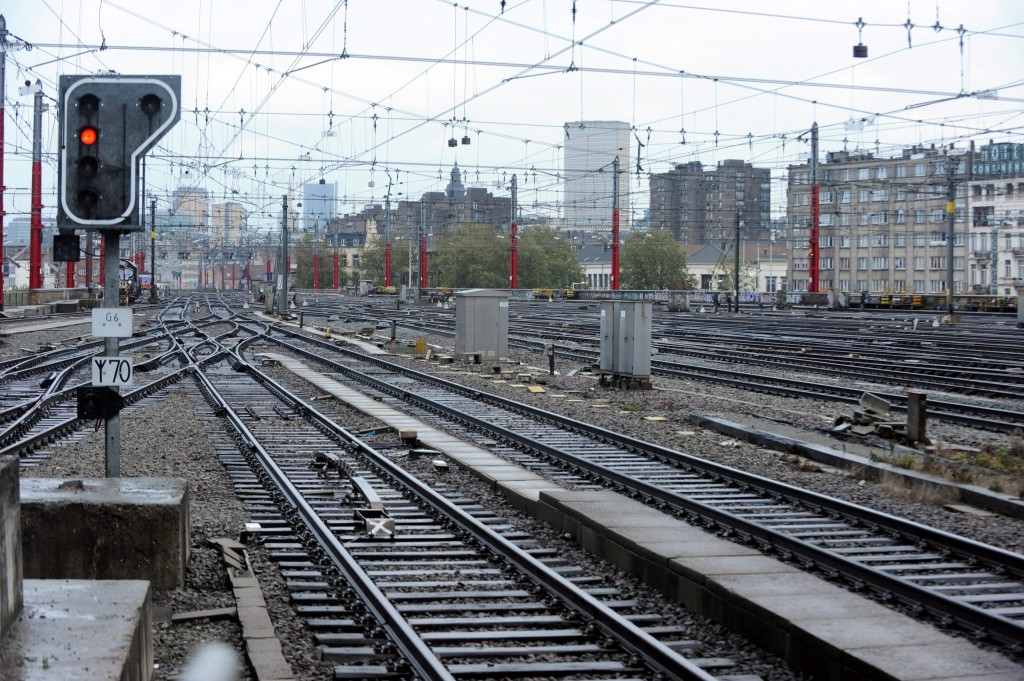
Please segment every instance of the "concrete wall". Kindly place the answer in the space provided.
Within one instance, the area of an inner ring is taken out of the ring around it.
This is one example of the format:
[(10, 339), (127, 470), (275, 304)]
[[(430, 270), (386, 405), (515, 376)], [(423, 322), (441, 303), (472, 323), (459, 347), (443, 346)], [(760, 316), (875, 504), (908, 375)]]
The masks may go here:
[(21, 521), (19, 497), (19, 458), (14, 456), (0, 458), (0, 639), (2, 639), (22, 609), (23, 597), (21, 536), (20, 525)]

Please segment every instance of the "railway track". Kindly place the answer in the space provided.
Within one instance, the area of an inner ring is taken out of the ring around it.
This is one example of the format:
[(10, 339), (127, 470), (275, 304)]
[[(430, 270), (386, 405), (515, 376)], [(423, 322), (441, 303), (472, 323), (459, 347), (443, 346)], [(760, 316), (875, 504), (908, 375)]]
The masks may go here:
[[(360, 383), (383, 398), (401, 400), (411, 412), (473, 440), (490, 439), (520, 452), (509, 457), (543, 475), (554, 465), (562, 468), (561, 484), (591, 485), (595, 480), (762, 550), (818, 570), (857, 589), (934, 614), (940, 622), (955, 622), (978, 635), (1014, 647), (1024, 638), (1024, 557), (910, 522), (699, 459), (683, 453), (656, 446), (405, 368), (392, 362), (333, 347), (324, 342), (278, 330), (271, 336), (282, 348)], [(338, 352), (339, 362), (328, 358)]]
[[(906, 384), (947, 393), (957, 391), (984, 397), (973, 402), (957, 401), (930, 396), (928, 400), (928, 418), (994, 432), (1009, 433), (1024, 428), (1024, 413), (996, 403), (997, 399), (1021, 399), (1024, 395), (1015, 378), (1004, 372), (1005, 382), (996, 383), (922, 377), (919, 373), (914, 380)], [(857, 404), (866, 389), (848, 387), (827, 382), (792, 378), (776, 374), (761, 374), (747, 370), (731, 370), (716, 366), (703, 366), (668, 360), (651, 358), (651, 375), (693, 381), (710, 382), (764, 394)], [(600, 350), (586, 348), (581, 342), (592, 344), (592, 339), (558, 331), (550, 332), (541, 327), (534, 327), (529, 336), (509, 337), (509, 346), (540, 353), (549, 338), (573, 338), (571, 343), (556, 344), (556, 356), (594, 366), (600, 359)], [(872, 372), (862, 366), (847, 371), (847, 378), (859, 383), (893, 383), (893, 376), (884, 371)], [(398, 322), (406, 327), (425, 333), (454, 335), (452, 328), (446, 324), (406, 320)], [(907, 400), (906, 392), (892, 392), (873, 388), (869, 391), (892, 404), (896, 412), (906, 411)], [(803, 374), (807, 368), (797, 356), (775, 366), (781, 373), (792, 372), (798, 367)], [(946, 370), (947, 375), (958, 373), (954, 367)], [(900, 372), (900, 377), (909, 378), (907, 372)], [(991, 372), (986, 370), (985, 376), (991, 377)]]
[(686, 641), (672, 641), (673, 628), (662, 626), (658, 613), (636, 611), (636, 604), (589, 579), (529, 538), (509, 530), (505, 522), (462, 498), (442, 496), (252, 365), (209, 359), (197, 378), (215, 414), (231, 424), (237, 449), (222, 449), (222, 458), (261, 529), (255, 531), (275, 555), (289, 580), (293, 603), (331, 659), (339, 661), (335, 678), (365, 678), (407, 672), (431, 679), (516, 677), (521, 678), (644, 678), (656, 673), (667, 679), (715, 679), (676, 649), (691, 647)]

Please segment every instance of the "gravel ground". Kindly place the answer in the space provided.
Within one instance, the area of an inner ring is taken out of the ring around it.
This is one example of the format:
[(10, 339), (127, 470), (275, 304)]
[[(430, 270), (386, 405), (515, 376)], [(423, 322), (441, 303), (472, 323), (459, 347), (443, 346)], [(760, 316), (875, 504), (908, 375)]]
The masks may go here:
[[(550, 378), (547, 394), (539, 395), (485, 380), (479, 375), (444, 371), (446, 378), (520, 400), (732, 466), (808, 488), (1018, 552), (1024, 550), (1024, 522), (1003, 517), (979, 517), (953, 513), (937, 505), (893, 497), (881, 486), (848, 475), (828, 473), (748, 443), (734, 443), (720, 434), (692, 426), (687, 420), (690, 413), (744, 414), (807, 428), (817, 432), (831, 424), (836, 408), (806, 400), (767, 397), (704, 384), (655, 379), (656, 390), (623, 392), (600, 389), (593, 377), (560, 375)], [(154, 605), (177, 613), (234, 604), (220, 552), (207, 544), (209, 539), (220, 537), (237, 538), (247, 516), (212, 448), (220, 439), (197, 409), (195, 390), (182, 385), (171, 389), (167, 399), (133, 410), (123, 418), (122, 475), (187, 477), (192, 495), (192, 553), (184, 589), (154, 593)], [(799, 678), (774, 659), (713, 624), (664, 603), (659, 595), (621, 572), (598, 562), (548, 529), (519, 514), (473, 476), (452, 469), (441, 483), (487, 504), (582, 565), (601, 574), (625, 594), (666, 613), (666, 617), (694, 632), (692, 637), (712, 642), (700, 655), (728, 657), (740, 663), (744, 671), (775, 680)], [(262, 584), (276, 629), (297, 679), (332, 679), (332, 665), (321, 662), (303, 626), (289, 610), (284, 582), (260, 547), (249, 547), (250, 560)], [(198, 621), (155, 626), (155, 679), (173, 679), (180, 671), (190, 651), (204, 641), (225, 641), (241, 651), (240, 634), (234, 621)], [(54, 449), (53, 457), (24, 476), (102, 476), (104, 469), (102, 431)], [(14, 356), (38, 344), (82, 335), (80, 326), (39, 334), (23, 334), (12, 340), (0, 339), (0, 357)], [(1005, 438), (953, 427), (935, 426), (931, 434), (945, 441), (976, 446)], [(539, 355), (513, 352), (513, 359), (543, 375)], [(582, 397), (582, 403), (550, 398), (552, 392)], [(439, 336), (427, 341), (450, 350), (453, 340)], [(643, 416), (664, 416), (668, 421), (650, 422)], [(558, 369), (563, 373), (574, 367), (559, 363)], [(427, 364), (404, 359), (425, 370)], [(594, 404), (610, 404), (611, 408), (595, 409)]]

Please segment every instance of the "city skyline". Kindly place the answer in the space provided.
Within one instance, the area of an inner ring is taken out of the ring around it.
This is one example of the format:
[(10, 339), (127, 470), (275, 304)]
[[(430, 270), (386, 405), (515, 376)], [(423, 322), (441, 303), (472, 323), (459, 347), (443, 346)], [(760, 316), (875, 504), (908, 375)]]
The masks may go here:
[[(870, 150), (881, 157), (911, 145), (987, 139), (1011, 142), (1017, 134), (1021, 37), (1016, 31), (1024, 10), (1015, 3), (942, 2), (926, 6), (868, 2), (849, 8), (783, 1), (767, 12), (759, 4), (738, 0), (716, 7), (607, 3), (578, 9), (528, 2), (501, 12), (497, 3), (470, 8), (400, 2), (384, 17), (378, 4), (348, 3), (275, 14), (273, 3), (252, 3), (242, 15), (231, 3), (148, 8), (144, 18), (116, 2), (88, 2), (59, 18), (45, 0), (32, 0), (4, 9), (9, 31), (7, 102), (7, 211), (14, 217), (28, 212), (29, 99), (17, 95), (16, 84), (38, 77), (50, 98), (57, 73), (110, 71), (182, 74), (183, 121), (148, 158), (148, 187), (164, 203), (179, 185), (206, 189), (213, 200), (246, 202), (256, 228), (272, 229), (284, 194), (319, 180), (336, 183), (340, 213), (384, 200), (391, 174), (392, 200), (443, 190), (454, 162), (464, 169), (466, 184), (506, 196), (512, 174), (518, 175), (519, 206), (530, 216), (564, 215), (562, 151), (567, 124), (580, 120), (627, 121), (633, 150), (626, 165), (629, 217), (640, 217), (647, 204), (647, 176), (695, 160), (711, 166), (730, 158), (772, 169), (774, 217), (784, 212), (784, 168), (807, 159), (806, 132), (814, 120), (820, 123), (822, 151)], [(53, 108), (44, 117), (44, 215), (54, 207)], [(853, 59), (851, 47), (862, 42), (870, 49), (868, 59)], [(17, 37), (33, 43), (33, 51), (17, 50)]]

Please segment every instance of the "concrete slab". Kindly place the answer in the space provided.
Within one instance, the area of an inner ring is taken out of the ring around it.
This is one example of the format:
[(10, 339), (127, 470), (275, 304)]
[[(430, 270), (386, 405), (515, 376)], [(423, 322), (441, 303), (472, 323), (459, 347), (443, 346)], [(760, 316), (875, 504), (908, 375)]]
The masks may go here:
[(20, 459), (16, 456), (0, 457), (0, 641), (4, 637), (21, 610), (23, 595), (22, 553), (20, 524), (19, 473)]
[(23, 568), (25, 576), (36, 579), (145, 579), (151, 581), (155, 589), (173, 589), (183, 584), (190, 548), (190, 518), (187, 480), (171, 478), (95, 478), (68, 480), (53, 478), (23, 478), (20, 485), (21, 497)]
[(144, 581), (24, 580), (25, 608), (6, 638), (0, 644), (0, 677), (5, 681), (102, 680), (137, 681), (151, 678), (153, 666), (150, 585)]

